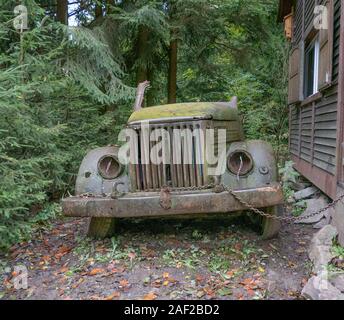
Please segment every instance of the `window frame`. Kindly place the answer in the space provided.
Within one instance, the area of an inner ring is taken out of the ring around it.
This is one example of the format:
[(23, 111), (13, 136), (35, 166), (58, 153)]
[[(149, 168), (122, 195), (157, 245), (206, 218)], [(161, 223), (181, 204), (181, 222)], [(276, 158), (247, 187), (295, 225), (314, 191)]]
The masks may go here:
[[(304, 63), (303, 70), (304, 68), (303, 85), (303, 99), (307, 99), (312, 96), (317, 94), (319, 91), (319, 80), (320, 46), (320, 40), (319, 33), (317, 33), (307, 44), (307, 46), (305, 46), (304, 55)], [(307, 55), (309, 54), (311, 50), (314, 50), (313, 65), (311, 66), (313, 70), (312, 89), (313, 87), (312, 93), (308, 94), (309, 82), (309, 78), (308, 80), (310, 64), (306, 63), (307, 59)]]

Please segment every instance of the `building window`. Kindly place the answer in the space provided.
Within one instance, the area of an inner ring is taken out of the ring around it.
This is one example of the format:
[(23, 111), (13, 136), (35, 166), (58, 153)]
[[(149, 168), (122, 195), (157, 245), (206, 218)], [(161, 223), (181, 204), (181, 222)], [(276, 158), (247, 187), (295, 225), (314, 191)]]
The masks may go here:
[(306, 48), (305, 52), (304, 69), (304, 97), (306, 98), (318, 92), (318, 84), (319, 62), (319, 50), (320, 52), (319, 38), (317, 37), (311, 41)]

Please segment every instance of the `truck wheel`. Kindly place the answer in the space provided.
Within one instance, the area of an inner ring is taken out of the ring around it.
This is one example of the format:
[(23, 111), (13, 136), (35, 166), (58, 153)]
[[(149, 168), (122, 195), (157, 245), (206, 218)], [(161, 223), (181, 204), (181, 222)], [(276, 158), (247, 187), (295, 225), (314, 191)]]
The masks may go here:
[[(261, 228), (261, 235), (263, 239), (271, 239), (277, 236), (281, 227), (281, 222), (278, 220), (264, 217), (263, 219), (262, 217)], [(284, 209), (283, 205), (278, 205), (276, 206), (270, 207), (266, 209), (266, 212), (277, 216), (281, 216), (283, 215)]]
[(92, 217), (90, 220), (88, 228), (87, 235), (90, 237), (101, 239), (105, 238), (110, 237), (114, 234), (115, 225), (116, 223), (116, 219), (114, 218), (110, 218)]
[[(257, 227), (259, 233), (264, 240), (271, 239), (277, 236), (281, 227), (281, 225), (280, 221), (273, 219), (259, 216), (258, 214), (254, 213), (249, 213), (249, 217), (251, 222)], [(263, 211), (270, 214), (278, 216), (282, 216), (284, 211), (284, 209), (283, 205), (276, 205), (278, 206), (274, 206), (266, 208)]]

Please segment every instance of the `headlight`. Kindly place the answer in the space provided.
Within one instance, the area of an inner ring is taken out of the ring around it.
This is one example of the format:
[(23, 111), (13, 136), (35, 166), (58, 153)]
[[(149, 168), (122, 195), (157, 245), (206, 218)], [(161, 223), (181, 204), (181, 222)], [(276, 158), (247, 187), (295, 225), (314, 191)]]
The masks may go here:
[(114, 179), (118, 177), (121, 174), (122, 170), (122, 165), (121, 165), (116, 157), (112, 155), (104, 155), (98, 162), (98, 170), (101, 176), (105, 179)]
[(227, 163), (228, 170), (233, 174), (242, 176), (247, 174), (252, 170), (253, 166), (253, 160), (251, 156), (247, 151), (243, 150), (238, 150), (233, 152), (228, 156)]

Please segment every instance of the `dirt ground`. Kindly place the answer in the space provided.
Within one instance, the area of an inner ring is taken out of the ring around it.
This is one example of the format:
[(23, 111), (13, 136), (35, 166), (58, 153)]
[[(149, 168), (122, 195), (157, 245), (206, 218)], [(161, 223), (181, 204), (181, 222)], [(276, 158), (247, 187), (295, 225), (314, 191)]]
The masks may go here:
[[(315, 230), (311, 226), (283, 224), (279, 237), (273, 240), (261, 240), (243, 218), (223, 218), (200, 220), (195, 219), (171, 220), (130, 220), (120, 221), (116, 237), (101, 241), (91, 240), (85, 237), (87, 219), (73, 219), (60, 217), (51, 227), (37, 231), (31, 241), (13, 247), (7, 255), (0, 257), (0, 298), (5, 299), (148, 299), (299, 299), (301, 289), (309, 276), (310, 263), (307, 257), (307, 248)], [(24, 266), (28, 269), (28, 289), (15, 289), (14, 284), (18, 273), (14, 266)]]

